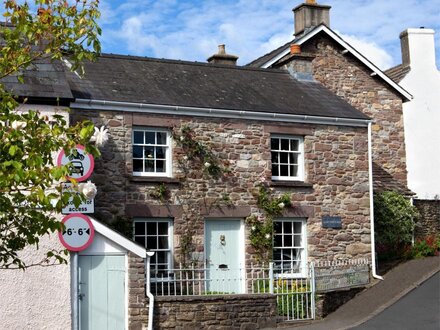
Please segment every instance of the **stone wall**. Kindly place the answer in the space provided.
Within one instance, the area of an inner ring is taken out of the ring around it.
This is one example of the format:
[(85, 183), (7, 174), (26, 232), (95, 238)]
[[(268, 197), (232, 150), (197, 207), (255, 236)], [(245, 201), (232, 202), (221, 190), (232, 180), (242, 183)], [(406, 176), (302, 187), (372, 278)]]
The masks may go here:
[(316, 296), (316, 300), (315, 304), (316, 310), (316, 317), (317, 319), (325, 317), (336, 310), (341, 306), (346, 303), (353, 298), (359, 293), (366, 289), (363, 287), (358, 288), (353, 288), (353, 289), (329, 292), (318, 294)]
[(416, 226), (415, 231), (415, 239), (424, 238), (431, 235), (440, 235), (440, 200), (423, 200), (415, 199), (414, 204), (420, 212), (421, 217)]
[(155, 311), (153, 323), (153, 328), (164, 329), (210, 329), (220, 330), (233, 329), (248, 330), (268, 328), (275, 328), (277, 319), (276, 304), (276, 295), (260, 294), (258, 295), (236, 295), (214, 296), (184, 297), (157, 297), (155, 303)]
[[(302, 51), (306, 54), (313, 54), (315, 57), (312, 62), (314, 78), (356, 108), (373, 119), (372, 132), (373, 160), (375, 164), (375, 188), (382, 190), (398, 190), (405, 192), (407, 185), (407, 176), (404, 133), (402, 105), (402, 98), (379, 78), (371, 76), (372, 71), (364, 66), (358, 59), (348, 53), (342, 55), (343, 48), (338, 44), (327, 37), (316, 37), (302, 46)], [(294, 70), (295, 66), (292, 62), (284, 65), (284, 68), (292, 67)]]
[(128, 325), (130, 330), (142, 330), (147, 328), (148, 318), (148, 299), (146, 298), (145, 279), (145, 264), (143, 259), (130, 252), (128, 256)]
[[(99, 125), (105, 125), (109, 128), (110, 140), (103, 150), (101, 158), (96, 160), (94, 173), (91, 179), (97, 184), (99, 192), (95, 201), (96, 216), (98, 220), (126, 228), (128, 237), (132, 231), (131, 220), (136, 217), (168, 217), (174, 220), (174, 258), (178, 261), (199, 261), (203, 258), (204, 246), (204, 219), (211, 217), (232, 217), (244, 219), (251, 214), (260, 214), (256, 201), (257, 184), (263, 176), (272, 186), (274, 195), (290, 194), (293, 206), (285, 211), (284, 217), (307, 218), (308, 248), (308, 259), (370, 258), (370, 237), (368, 179), (367, 128), (320, 125), (306, 125), (220, 119), (191, 118), (105, 111), (87, 111), (87, 117)], [(131, 136), (133, 127), (180, 127), (184, 125), (190, 126), (199, 140), (210, 146), (224, 165), (228, 166), (230, 172), (219, 180), (206, 179), (200, 172), (192, 171), (186, 179), (178, 163), (185, 155), (179, 147), (173, 145), (173, 178), (132, 177), (132, 155)], [(305, 162), (305, 182), (270, 182), (271, 170), (270, 137), (272, 133), (304, 136)], [(342, 229), (322, 228), (321, 220), (324, 215), (342, 217)], [(166, 199), (162, 201), (152, 197), (151, 193), (160, 183), (164, 183), (169, 193)], [(183, 251), (181, 241), (189, 236), (191, 240), (190, 249)], [(246, 261), (252, 260), (253, 251), (246, 241)], [(73, 120), (81, 119), (83, 113), (74, 111)], [(226, 194), (228, 201), (223, 201)]]

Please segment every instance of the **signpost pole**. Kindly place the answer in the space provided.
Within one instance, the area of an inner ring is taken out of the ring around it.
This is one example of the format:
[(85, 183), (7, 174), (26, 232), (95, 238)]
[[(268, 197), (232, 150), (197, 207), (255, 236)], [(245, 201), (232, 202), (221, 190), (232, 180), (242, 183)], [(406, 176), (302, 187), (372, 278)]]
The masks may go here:
[(72, 260), (71, 258), (72, 264), (71, 262), (72, 284), (72, 329), (75, 330), (79, 330), (79, 301), (78, 297), (79, 291), (79, 285), (78, 280), (79, 282), (78, 265), (78, 252), (71, 252)]

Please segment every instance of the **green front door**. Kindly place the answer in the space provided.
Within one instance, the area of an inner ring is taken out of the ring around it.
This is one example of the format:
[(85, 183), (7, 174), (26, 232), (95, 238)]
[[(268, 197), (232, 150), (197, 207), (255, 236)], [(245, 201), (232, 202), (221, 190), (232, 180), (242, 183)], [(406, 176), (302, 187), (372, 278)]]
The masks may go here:
[(110, 256), (79, 256), (78, 269), (79, 267), (79, 318), (80, 330), (87, 330), (104, 329), (107, 330), (121, 330), (125, 329), (125, 317), (126, 313), (125, 298), (125, 256)]
[(211, 293), (243, 293), (243, 285), (241, 264), (242, 250), (241, 248), (243, 243), (240, 236), (241, 220), (205, 220), (205, 247), (207, 275), (207, 291)]

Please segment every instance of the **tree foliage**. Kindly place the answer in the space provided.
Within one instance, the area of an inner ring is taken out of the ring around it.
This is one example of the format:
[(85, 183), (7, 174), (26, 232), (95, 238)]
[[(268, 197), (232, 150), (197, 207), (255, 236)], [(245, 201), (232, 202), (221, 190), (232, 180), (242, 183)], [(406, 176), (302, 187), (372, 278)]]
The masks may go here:
[[(63, 148), (67, 154), (77, 144), (84, 144), (87, 151), (97, 156), (100, 152), (89, 142), (94, 130), (93, 124), (87, 121), (68, 127), (65, 117), (61, 114), (47, 115), (31, 110), (20, 110), (18, 101), (0, 85), (0, 183), (0, 268), (23, 268), (28, 267), (20, 256), (20, 252), (28, 245), (38, 246), (40, 236), (62, 229), (62, 225), (56, 216), (67, 203), (72, 193), (61, 190), (61, 185), (69, 171), (69, 166), (55, 167), (53, 156)], [(71, 69), (83, 72), (81, 62), (85, 60), (93, 60), (101, 49), (98, 38), (100, 31), (96, 21), (99, 16), (98, 0), (69, 1), (36, 0), (32, 6), (25, 2), (20, 4), (12, 0), (4, 1), (5, 11), (3, 15), (6, 22), (0, 26), (0, 79), (11, 75), (23, 82), (22, 73), (37, 60), (47, 59), (53, 61), (68, 59), (71, 64)], [(64, 262), (63, 253), (59, 251), (48, 251), (46, 262)]]
[(398, 246), (411, 243), (414, 226), (414, 221), (418, 219), (419, 214), (417, 210), (408, 199), (394, 191), (386, 191), (375, 195), (374, 200), (375, 233), (377, 243), (390, 246)]

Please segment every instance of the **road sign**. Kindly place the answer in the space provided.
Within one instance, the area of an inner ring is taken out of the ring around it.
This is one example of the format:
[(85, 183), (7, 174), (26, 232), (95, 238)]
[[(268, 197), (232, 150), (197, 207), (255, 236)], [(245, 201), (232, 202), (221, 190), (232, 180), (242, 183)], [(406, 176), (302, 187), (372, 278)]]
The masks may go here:
[(94, 235), (94, 228), (92, 223), (90, 219), (85, 215), (78, 213), (75, 213), (65, 216), (62, 221), (65, 226), (64, 230), (58, 232), (59, 238), (64, 247), (71, 251), (81, 251), (85, 249), (91, 245), (93, 241)]
[(78, 181), (83, 181), (90, 177), (93, 171), (94, 167), (94, 159), (92, 155), (85, 152), (85, 148), (81, 145), (77, 145), (75, 149), (68, 155), (65, 154), (64, 150), (61, 150), (58, 155), (57, 161), (57, 165), (60, 166), (66, 165), (70, 163), (72, 164), (71, 171), (69, 177), (74, 179)]
[[(69, 200), (67, 207), (66, 205), (62, 210), (62, 214), (81, 213), (94, 213), (94, 199), (88, 199), (80, 204), (77, 208), (76, 208), (73, 202), (73, 195)], [(74, 187), (72, 183), (68, 182), (63, 184), (63, 190), (69, 190), (74, 193), (75, 193), (75, 192), (72, 187)], [(76, 193), (79, 194), (77, 191)]]

